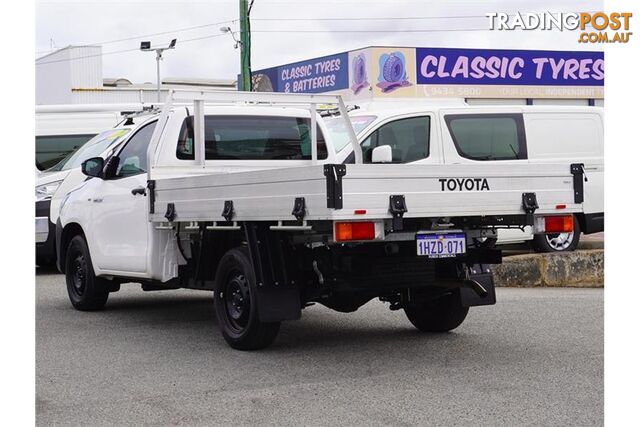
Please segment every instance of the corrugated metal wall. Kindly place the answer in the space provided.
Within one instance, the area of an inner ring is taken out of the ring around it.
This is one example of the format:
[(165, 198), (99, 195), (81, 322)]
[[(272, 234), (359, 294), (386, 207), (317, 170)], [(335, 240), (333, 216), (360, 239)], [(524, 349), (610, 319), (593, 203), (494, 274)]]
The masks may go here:
[(85, 87), (89, 88), (102, 86), (102, 50), (100, 46), (79, 46), (61, 49), (36, 60), (35, 64), (36, 78), (36, 104), (66, 104), (72, 102), (72, 88)]
[(72, 88), (90, 88), (101, 87), (103, 83), (102, 70), (102, 50), (100, 46), (87, 46), (89, 47), (75, 48), (70, 50), (70, 66), (71, 82)]

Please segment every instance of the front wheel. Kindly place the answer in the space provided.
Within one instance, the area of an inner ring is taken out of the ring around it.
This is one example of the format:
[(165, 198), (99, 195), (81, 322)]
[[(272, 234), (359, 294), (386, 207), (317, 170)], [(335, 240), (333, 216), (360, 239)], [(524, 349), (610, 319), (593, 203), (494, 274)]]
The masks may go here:
[(404, 309), (407, 317), (412, 324), (419, 330), (423, 332), (447, 332), (456, 328), (462, 324), (468, 313), (469, 308), (462, 306), (459, 293), (451, 293), (415, 307), (408, 307)]
[(96, 277), (93, 269), (88, 247), (83, 236), (79, 235), (73, 238), (69, 243), (66, 255), (65, 273), (67, 289), (70, 301), (74, 308), (78, 310), (85, 311), (99, 310), (104, 307), (107, 301), (109, 293), (108, 287), (104, 279)]
[(257, 293), (255, 287), (255, 276), (254, 271), (247, 248), (239, 247), (228, 251), (221, 259), (216, 274), (214, 300), (216, 315), (223, 337), (232, 348), (240, 350), (257, 350), (269, 346), (275, 339), (279, 330), (280, 322), (265, 323), (259, 320), (257, 308)]

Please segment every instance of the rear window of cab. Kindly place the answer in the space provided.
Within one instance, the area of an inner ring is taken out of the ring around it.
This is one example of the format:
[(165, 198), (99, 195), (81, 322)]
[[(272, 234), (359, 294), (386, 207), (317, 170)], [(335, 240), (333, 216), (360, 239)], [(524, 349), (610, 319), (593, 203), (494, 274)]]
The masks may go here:
[(473, 160), (514, 160), (527, 159), (526, 137), (523, 118), (522, 114), (462, 114), (458, 115), (445, 115), (445, 121), (459, 156)]
[[(206, 115), (205, 120), (205, 160), (311, 160), (311, 143), (310, 118), (272, 116), (240, 116)], [(195, 160), (193, 122), (193, 116), (184, 119), (178, 138), (176, 153), (177, 158), (183, 160)], [(317, 126), (318, 159), (327, 159), (327, 150), (322, 130)]]

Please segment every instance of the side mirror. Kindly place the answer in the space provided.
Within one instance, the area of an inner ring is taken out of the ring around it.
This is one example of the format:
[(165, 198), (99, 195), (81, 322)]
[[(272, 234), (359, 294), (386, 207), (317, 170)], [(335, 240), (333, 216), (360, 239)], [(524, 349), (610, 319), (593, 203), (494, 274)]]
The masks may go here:
[(387, 145), (383, 145), (374, 148), (372, 152), (371, 159), (372, 163), (392, 163), (392, 150), (391, 146)]
[(90, 177), (101, 177), (104, 166), (104, 159), (100, 157), (96, 157), (85, 160), (81, 165), (82, 173)]

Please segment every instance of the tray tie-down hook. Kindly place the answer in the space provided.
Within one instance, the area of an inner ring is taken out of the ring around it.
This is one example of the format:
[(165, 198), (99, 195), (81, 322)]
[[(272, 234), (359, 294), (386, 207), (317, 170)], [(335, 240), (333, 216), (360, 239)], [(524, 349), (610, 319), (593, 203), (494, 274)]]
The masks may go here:
[(534, 215), (535, 211), (539, 208), (537, 201), (536, 193), (522, 193), (522, 202), (523, 208), (526, 214), (526, 225), (534, 225)]
[(229, 222), (232, 221), (233, 217), (235, 213), (233, 203), (233, 201), (229, 200), (225, 200), (223, 210), (221, 215), (225, 218), (225, 220)]
[(164, 216), (169, 222), (173, 222), (177, 215), (174, 203), (168, 203), (167, 206), (166, 212)]
[(403, 216), (407, 211), (406, 201), (404, 195), (390, 195), (389, 210), (393, 218), (392, 221), (392, 227), (394, 231), (403, 231)]
[(294, 202), (294, 206), (292, 211), (292, 215), (299, 221), (303, 220), (306, 214), (306, 205), (305, 198), (303, 197), (296, 197)]

